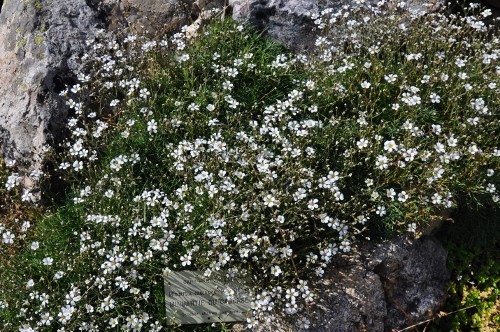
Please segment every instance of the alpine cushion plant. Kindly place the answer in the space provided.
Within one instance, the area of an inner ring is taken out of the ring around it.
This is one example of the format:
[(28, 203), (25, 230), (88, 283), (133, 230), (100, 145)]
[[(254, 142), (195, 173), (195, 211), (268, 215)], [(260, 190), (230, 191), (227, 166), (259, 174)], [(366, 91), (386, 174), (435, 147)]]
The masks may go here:
[(208, 277), (218, 274), (231, 278), (250, 277), (254, 285), (252, 309), (247, 321), (249, 328), (285, 315), (295, 319), (300, 329), (310, 326), (307, 314), (315, 305), (314, 284), (338, 253), (347, 253), (373, 229), (413, 233), (439, 216), (442, 210), (455, 207), (458, 196), (482, 204), (499, 204), (498, 96), (500, 40), (490, 36), (477, 16), (462, 17), (386, 11), (381, 7), (345, 7), (340, 11), (326, 10), (313, 18), (319, 31), (315, 50), (307, 54), (292, 54), (243, 25), (216, 16), (194, 36), (190, 29), (158, 42), (130, 34), (122, 40), (108, 40), (103, 32), (88, 44), (91, 51), (83, 57), (88, 71), (76, 74), (79, 82), (61, 93), (68, 100), (70, 136), (63, 146), (66, 153), (55, 155), (58, 173), (72, 186), (67, 204), (38, 221), (35, 233), (16, 259), (18, 269), (5, 272), (0, 283), (0, 319), (3, 329), (97, 330), (110, 329), (159, 331), (171, 322), (164, 309), (163, 277), (175, 270), (201, 270)]

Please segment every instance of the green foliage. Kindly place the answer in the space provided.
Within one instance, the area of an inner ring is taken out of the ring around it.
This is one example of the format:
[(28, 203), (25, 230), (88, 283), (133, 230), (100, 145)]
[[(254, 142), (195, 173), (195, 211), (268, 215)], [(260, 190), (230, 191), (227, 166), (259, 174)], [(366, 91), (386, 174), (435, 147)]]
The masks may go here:
[(456, 211), (456, 224), (447, 226), (441, 231), (439, 236), (443, 240), (448, 251), (448, 266), (452, 274), (452, 282), (449, 289), (449, 298), (443, 311), (452, 313), (447, 315), (433, 323), (432, 331), (452, 330), (457, 331), (498, 331), (500, 327), (500, 226), (500, 211), (496, 209), (482, 209), (475, 211)]
[[(314, 284), (338, 252), (348, 253), (355, 242), (370, 237), (411, 232), (439, 218), (442, 210), (455, 207), (458, 198), (466, 197), (470, 205), (498, 205), (500, 151), (496, 134), (499, 130), (499, 40), (490, 38), (477, 16), (464, 19), (439, 15), (379, 15), (361, 7), (340, 15), (328, 10), (313, 18), (320, 31), (315, 51), (295, 56), (259, 34), (228, 19), (214, 18), (199, 31), (184, 31), (167, 40), (155, 42), (131, 35), (118, 42), (99, 34), (84, 60), (87, 72), (77, 73), (79, 83), (62, 92), (69, 106), (68, 138), (52, 161), (57, 175), (72, 186), (63, 205), (36, 221), (36, 230), (18, 242), (22, 249), (0, 276), (0, 326), (5, 330), (27, 325), (76, 330), (85, 325), (101, 331), (109, 328), (158, 330), (168, 325), (164, 305), (163, 278), (175, 270), (203, 270), (208, 277), (221, 270), (231, 277), (249, 276), (253, 283), (253, 310), (247, 322), (250, 328), (275, 316), (296, 315), (299, 328), (310, 324), (305, 316), (315, 299)], [(8, 190), (19, 190), (18, 175), (7, 178)], [(497, 295), (489, 279), (487, 292), (486, 298)]]

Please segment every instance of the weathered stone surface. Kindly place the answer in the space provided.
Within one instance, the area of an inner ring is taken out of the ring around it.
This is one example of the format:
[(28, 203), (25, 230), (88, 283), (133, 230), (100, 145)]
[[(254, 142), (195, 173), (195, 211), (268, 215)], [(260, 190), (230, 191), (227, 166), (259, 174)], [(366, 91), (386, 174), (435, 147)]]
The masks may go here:
[(155, 37), (178, 30), (182, 25), (186, 25), (189, 21), (193, 6), (195, 0), (123, 0), (118, 2), (115, 0), (93, 0), (93, 6), (101, 13), (101, 17), (107, 22), (110, 30), (115, 30), (123, 27), (127, 27), (132, 31), (149, 35)]
[(98, 20), (83, 0), (61, 0), (54, 3), (48, 8), (25, 1), (8, 1), (3, 4), (0, 16), (0, 135), (2, 151), (8, 158), (31, 164), (37, 162), (36, 158), (43, 144), (47, 142), (49, 132), (60, 127), (64, 112), (57, 95), (69, 78), (69, 71), (76, 68), (76, 61), (82, 49), (84, 39), (98, 24)]
[(438, 240), (433, 237), (425, 237), (421, 239), (408, 242), (401, 238), (397, 238), (375, 246), (367, 251), (364, 261), (364, 266), (378, 275), (384, 290), (387, 308), (387, 316), (385, 320), (385, 329), (408, 326), (429, 318), (439, 310), (445, 302), (448, 282), (450, 277), (446, 265), (447, 252)]
[[(321, 282), (317, 284), (318, 301), (313, 309), (314, 317), (310, 331), (319, 332), (355, 332), (359, 331), (386, 332), (407, 327), (429, 318), (441, 308), (445, 302), (449, 276), (446, 264), (447, 253), (441, 244), (433, 237), (424, 237), (415, 241), (399, 237), (377, 244), (365, 243), (352, 253), (338, 258), (335, 263), (325, 274)], [(293, 331), (298, 329), (281, 321), (282, 326), (278, 328), (274, 326), (263, 326), (258, 331)]]
[(67, 109), (58, 94), (67, 86), (75, 83), (75, 74), (80, 66), (79, 59), (85, 52), (85, 41), (93, 35), (97, 29), (106, 29), (111, 33), (119, 32), (119, 28), (125, 26), (137, 31), (151, 31), (156, 35), (176, 29), (189, 21), (191, 8), (195, 0), (126, 0), (122, 1), (110, 0), (62, 0), (54, 1), (49, 4), (42, 2), (8, 0), (1, 7), (0, 18), (0, 153), (8, 159), (16, 160), (27, 169), (40, 166), (39, 156), (43, 145), (59, 139), (67, 117)]
[[(312, 31), (313, 25), (311, 15), (320, 13), (323, 9), (330, 8), (339, 9), (346, 5), (352, 5), (356, 2), (349, 0), (229, 0), (229, 3), (232, 7), (234, 20), (246, 21), (258, 28), (266, 31), (268, 35), (282, 43), (290, 49), (302, 50), (311, 48), (314, 44), (315, 36)], [(434, 10), (439, 0), (408, 0), (407, 4), (408, 10), (425, 12)], [(379, 0), (366, 0), (364, 5), (375, 5)], [(386, 2), (390, 7), (391, 1)]]

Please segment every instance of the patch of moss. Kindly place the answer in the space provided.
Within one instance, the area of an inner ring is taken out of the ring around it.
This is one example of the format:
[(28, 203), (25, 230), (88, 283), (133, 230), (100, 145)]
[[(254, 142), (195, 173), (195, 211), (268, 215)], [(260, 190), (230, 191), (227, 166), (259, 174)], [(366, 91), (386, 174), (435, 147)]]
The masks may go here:
[(44, 40), (43, 36), (37, 35), (36, 37), (35, 35), (34, 41), (36, 45), (40, 45), (42, 44)]

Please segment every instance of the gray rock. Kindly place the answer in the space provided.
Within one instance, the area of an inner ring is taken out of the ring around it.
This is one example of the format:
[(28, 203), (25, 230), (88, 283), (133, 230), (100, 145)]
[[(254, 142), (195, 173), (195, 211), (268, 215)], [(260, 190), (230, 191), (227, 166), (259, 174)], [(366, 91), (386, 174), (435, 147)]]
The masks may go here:
[(384, 289), (387, 312), (387, 316), (384, 323), (386, 331), (392, 328), (400, 328), (408, 326), (429, 318), (436, 314), (446, 301), (448, 284), (450, 276), (446, 266), (447, 252), (438, 240), (433, 237), (424, 237), (418, 240), (406, 241), (400, 237), (367, 249), (364, 259), (364, 266), (378, 275)]
[[(314, 27), (311, 19), (311, 15), (316, 14), (327, 8), (339, 9), (345, 5), (353, 5), (356, 3), (352, 0), (229, 0), (229, 3), (232, 7), (234, 19), (247, 22), (261, 30), (265, 30), (269, 36), (283, 44), (288, 48), (295, 50), (305, 50), (313, 47), (315, 39), (315, 35), (312, 29)], [(434, 10), (436, 4), (441, 0), (407, 0), (408, 10), (425, 12)], [(376, 5), (379, 0), (366, 0), (364, 5)], [(389, 7), (391, 1), (387, 1)]]
[(36, 157), (40, 154), (40, 149), (48, 140), (49, 132), (61, 128), (61, 120), (66, 113), (57, 95), (64, 85), (69, 82), (69, 71), (76, 68), (76, 61), (82, 49), (83, 41), (97, 24), (98, 20), (83, 0), (63, 0), (52, 3), (49, 9), (31, 2), (10, 0), (3, 4), (0, 16), (0, 71), (2, 75), (0, 83), (0, 135), (2, 151), (7, 158), (14, 159), (27, 164), (39, 163)]
[(110, 33), (119, 33), (121, 27), (126, 26), (135, 31), (150, 31), (157, 35), (171, 31), (188, 22), (190, 18), (190, 11), (194, 0), (126, 0), (122, 1), (110, 0), (61, 0), (53, 1), (49, 4), (43, 2), (7, 0), (1, 7), (0, 16), (0, 152), (5, 158), (16, 160), (24, 169), (37, 168), (41, 165), (40, 155), (44, 144), (56, 142), (61, 139), (67, 116), (67, 108), (58, 94), (67, 86), (75, 83), (75, 73), (80, 68), (79, 58), (86, 52), (85, 41), (99, 29), (105, 29)]
[[(321, 332), (355, 332), (359, 331), (386, 332), (407, 327), (431, 317), (443, 306), (446, 299), (449, 275), (446, 265), (447, 253), (441, 244), (433, 237), (426, 237), (416, 240), (411, 240), (399, 237), (377, 244), (365, 243), (350, 254), (339, 257), (331, 268), (325, 272), (323, 279), (315, 285), (318, 300), (313, 308), (312, 326), (308, 331)], [(298, 329), (291, 323), (280, 321), (280, 327), (272, 326), (263, 326), (257, 331), (294, 331)]]
[(194, 0), (124, 0), (117, 2), (114, 0), (94, 0), (94, 7), (98, 10), (108, 23), (110, 30), (114, 30), (119, 29), (125, 26), (129, 29), (136, 32), (145, 34), (153, 38), (158, 37), (166, 33), (171, 33), (177, 30), (182, 26), (187, 24), (191, 18), (190, 15), (193, 8)]

